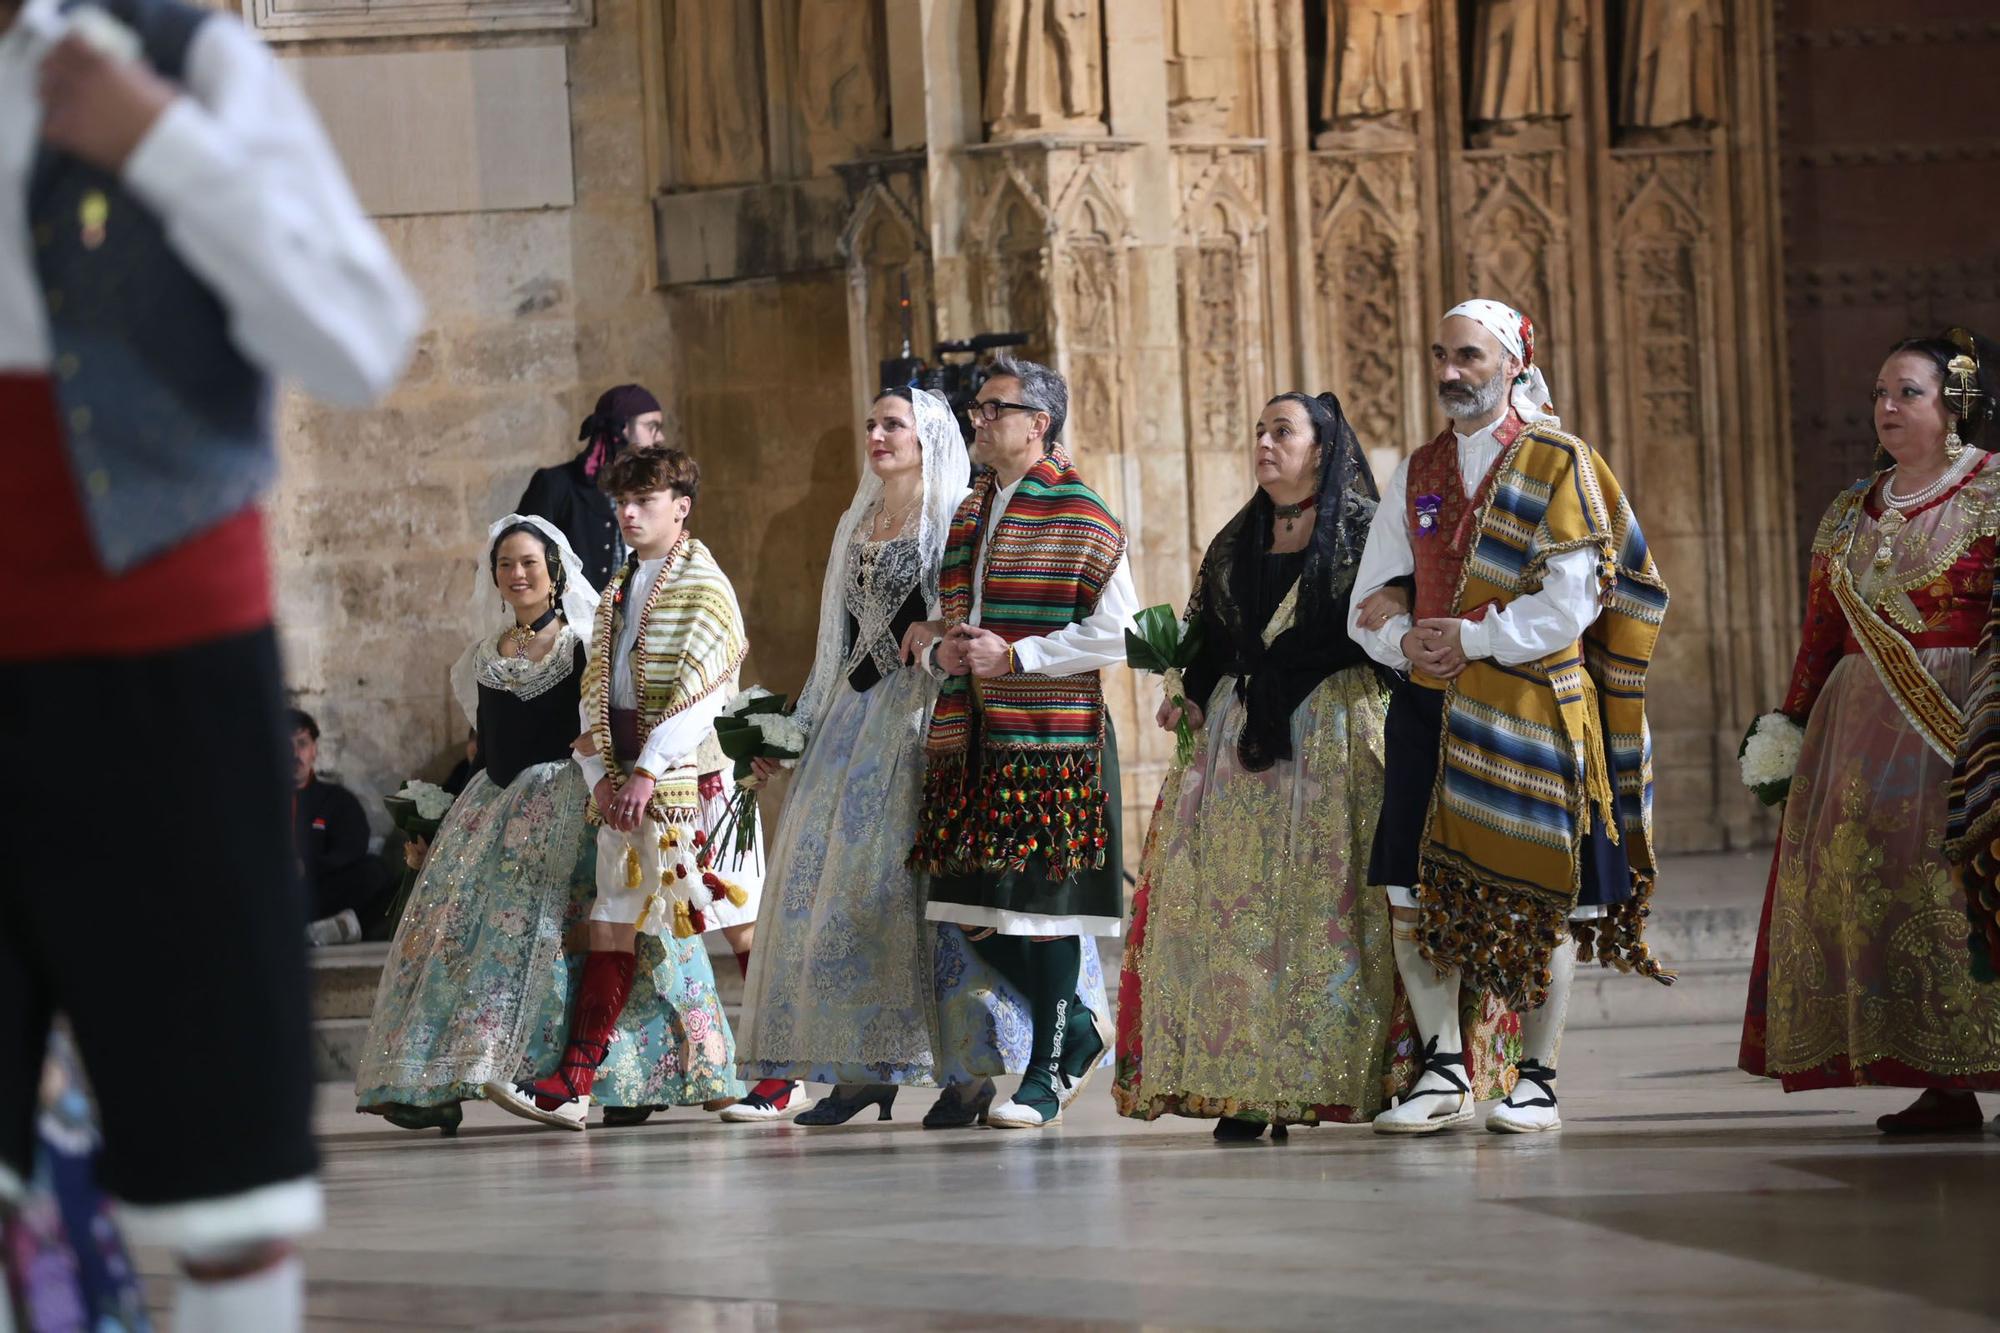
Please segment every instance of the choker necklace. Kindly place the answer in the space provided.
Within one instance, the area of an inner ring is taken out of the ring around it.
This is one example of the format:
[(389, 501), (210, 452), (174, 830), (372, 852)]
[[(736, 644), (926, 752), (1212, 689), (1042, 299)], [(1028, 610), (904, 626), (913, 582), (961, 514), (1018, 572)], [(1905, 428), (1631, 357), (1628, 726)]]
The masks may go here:
[(1297, 503), (1289, 505), (1274, 504), (1274, 518), (1283, 523), (1288, 536), (1302, 516), (1317, 507), (1319, 496), (1316, 492)]
[[(503, 634), (501, 656), (521, 657), (525, 655), (528, 645), (558, 616), (558, 609), (552, 606), (530, 625), (524, 626), (517, 624), (511, 627)], [(508, 646), (512, 648), (511, 652), (505, 651)]]

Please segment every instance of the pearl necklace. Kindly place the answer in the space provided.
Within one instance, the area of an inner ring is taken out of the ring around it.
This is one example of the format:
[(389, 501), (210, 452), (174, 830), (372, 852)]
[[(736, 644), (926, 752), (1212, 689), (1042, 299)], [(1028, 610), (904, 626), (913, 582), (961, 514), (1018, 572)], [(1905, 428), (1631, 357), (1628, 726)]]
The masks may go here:
[(1878, 523), (1878, 542), (1873, 560), (1874, 568), (1884, 569), (1893, 561), (1895, 543), (1908, 521), (1908, 511), (1919, 509), (1935, 500), (1970, 471), (1973, 464), (1973, 451), (1967, 450), (1963, 456), (1945, 469), (1939, 477), (1913, 494), (1905, 496), (1895, 492), (1893, 474), (1884, 481), (1881, 494), (1884, 512)]

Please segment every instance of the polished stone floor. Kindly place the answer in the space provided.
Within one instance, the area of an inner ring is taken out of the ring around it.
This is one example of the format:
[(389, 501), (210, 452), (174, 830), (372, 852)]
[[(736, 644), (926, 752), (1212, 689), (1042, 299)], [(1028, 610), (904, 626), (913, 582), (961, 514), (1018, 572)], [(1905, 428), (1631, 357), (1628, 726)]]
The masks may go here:
[(1563, 1061), (1565, 1131), (1524, 1140), (1470, 1130), (1409, 1142), (1350, 1127), (1295, 1131), (1288, 1143), (1217, 1147), (1205, 1122), (1121, 1122), (1100, 1082), (1059, 1129), (923, 1132), (924, 1091), (905, 1093), (893, 1121), (812, 1131), (789, 1125), (729, 1126), (692, 1111), (638, 1129), (542, 1132), (477, 1106), (457, 1140), (405, 1133), (353, 1115), (345, 1089), (328, 1084), (322, 1105), (330, 1226), (309, 1248), (314, 1329), (725, 1330), (1203, 1328), (1470, 1330), (1900, 1329), (1915, 1333), (1990, 1326), (2000, 1309), (2000, 1138), (1883, 1142), (1871, 1120), (1907, 1097), (1874, 1089), (1793, 1096), (1733, 1071), (1734, 1029), (1707, 1026), (1574, 1032)]

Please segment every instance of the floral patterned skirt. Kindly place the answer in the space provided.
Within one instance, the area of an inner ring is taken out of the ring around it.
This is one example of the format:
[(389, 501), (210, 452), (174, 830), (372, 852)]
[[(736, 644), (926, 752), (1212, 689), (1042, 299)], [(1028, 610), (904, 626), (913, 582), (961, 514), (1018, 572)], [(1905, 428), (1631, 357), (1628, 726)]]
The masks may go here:
[[(1025, 1064), (1031, 1026), (1024, 1001), (971, 951), (959, 927), (926, 922), (924, 885), (904, 864), (915, 837), (931, 686), (921, 671), (904, 668), (863, 692), (840, 688), (795, 772), (774, 839), (746, 996), (739, 1069), (745, 1079), (788, 1077), (823, 1083), (858, 1082), (925, 1085), (1020, 1070)], [(1093, 941), (1084, 941), (1084, 1001), (1104, 1013), (1103, 981)]]
[[(1857, 653), (1838, 662), (1812, 712), (1787, 803), (1754, 960), (1739, 1064), (1749, 1073), (1781, 1079), (1786, 1091), (1857, 1085), (2000, 1090), (2000, 985), (1981, 985), (1970, 976), (1965, 906), (1941, 849), (1951, 764), (1932, 750), (1904, 718), (1867, 659)], [(1970, 678), (1971, 651), (1961, 648), (1920, 649), (1923, 664), (1954, 701), (1963, 702)]]
[[(583, 972), (584, 954), (564, 951), (564, 940), (584, 918), (594, 895), (595, 842), (584, 819), (587, 792), (573, 762), (531, 766), (503, 790), (480, 773), (450, 809), (402, 919), (383, 973), (357, 1078), (357, 1103), (363, 1111), (388, 1105), (434, 1106), (477, 1098), (485, 1081), (537, 1077), (554, 1071), (567, 1041), (571, 995)], [(592, 1096), (599, 1104), (663, 1106), (741, 1094), (732, 1074), (734, 1049), (702, 941), (640, 938), (634, 986)]]
[(477, 1097), (484, 1081), (519, 1077), (536, 1022), (559, 974), (565, 911), (575, 888), (593, 889), (594, 849), (585, 820), (585, 783), (573, 762), (532, 765), (504, 789), (479, 772), (452, 806), (438, 834), (398, 927), (382, 974), (357, 1075), (357, 1103), (364, 1110), (386, 1104), (435, 1106)]
[[(1350, 669), (1334, 674), (1296, 710), (1291, 724), (1294, 758), (1257, 773), (1243, 768), (1236, 752), (1245, 712), (1228, 678), (1210, 698), (1208, 720), (1189, 768), (1169, 777), (1148, 836), (1121, 992), (1119, 1063), (1115, 1094), (1122, 1113), (1149, 1120), (1163, 1114), (1298, 1122), (1367, 1120), (1415, 1077), (1418, 1042), (1397, 977), (1386, 896), (1366, 881), (1366, 865), (1382, 798), (1385, 698), (1371, 670)], [(1469, 1060), (1481, 1095), (1493, 1095), (1519, 1025), (1504, 1009), (1475, 994), (1468, 997)]]

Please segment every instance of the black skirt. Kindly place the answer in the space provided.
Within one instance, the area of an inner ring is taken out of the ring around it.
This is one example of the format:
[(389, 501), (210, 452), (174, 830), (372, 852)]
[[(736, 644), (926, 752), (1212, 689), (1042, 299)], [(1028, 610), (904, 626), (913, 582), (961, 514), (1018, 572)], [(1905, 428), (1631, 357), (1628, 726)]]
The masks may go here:
[[(953, 905), (979, 912), (1005, 912), (1048, 918), (1093, 918), (1120, 921), (1123, 912), (1122, 791), (1115, 736), (1107, 715), (1101, 775), (1107, 799), (1105, 822), (1105, 858), (1103, 866), (1076, 872), (1061, 881), (1053, 880), (1038, 859), (1019, 871), (943, 875), (930, 878), (927, 897), (931, 904)], [(948, 914), (936, 919), (959, 919)]]
[[(1371, 851), (1368, 880), (1371, 885), (1415, 886), (1421, 848), (1438, 771), (1443, 720), (1444, 692), (1398, 678), (1394, 685), (1385, 727), (1385, 769), (1384, 804)], [(1624, 846), (1609, 839), (1593, 808), (1589, 835), (1583, 842), (1581, 888), (1577, 906), (1607, 906), (1630, 899), (1634, 892)]]

